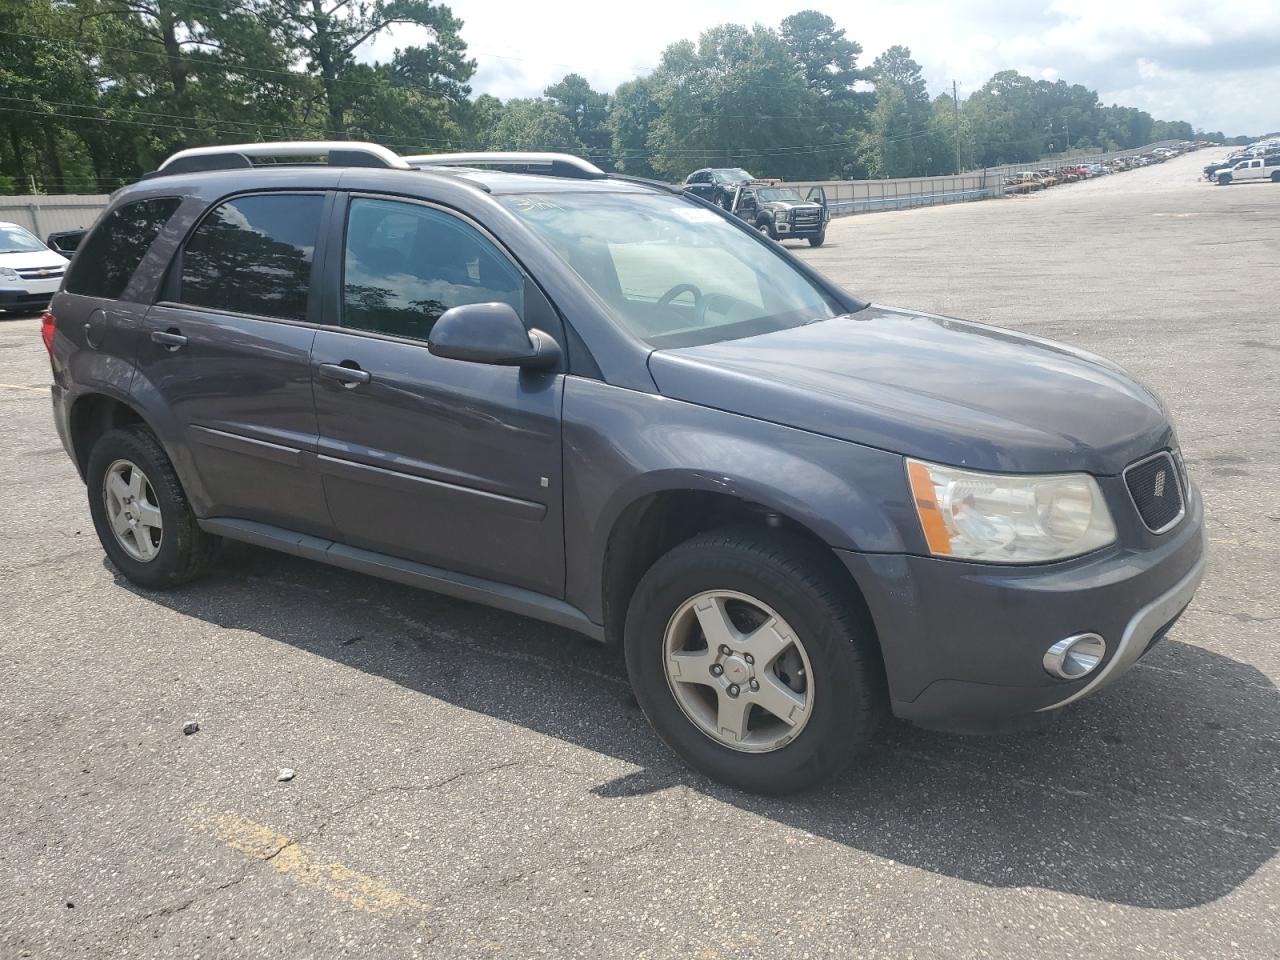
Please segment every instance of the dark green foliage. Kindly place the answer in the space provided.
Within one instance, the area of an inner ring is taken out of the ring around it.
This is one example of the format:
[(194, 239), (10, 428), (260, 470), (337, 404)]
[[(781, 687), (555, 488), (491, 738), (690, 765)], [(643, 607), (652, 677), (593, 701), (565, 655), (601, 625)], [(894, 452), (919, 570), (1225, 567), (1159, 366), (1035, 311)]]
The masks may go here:
[[(594, 90), (585, 77), (571, 72), (533, 99), (472, 98), (469, 84), (476, 67), (461, 36), (462, 22), (437, 0), (3, 0), (0, 4), (0, 192), (99, 192), (131, 181), (183, 146), (244, 141), (303, 139), (370, 139), (403, 153), (485, 149), (562, 150), (586, 156), (607, 169), (677, 180), (701, 166), (742, 166), (759, 176), (795, 179), (943, 174), (976, 166), (1028, 161), (1067, 149), (1136, 147), (1155, 140), (1195, 138), (1191, 124), (1156, 120), (1137, 108), (1101, 105), (1095, 92), (1077, 84), (1032, 80), (1013, 71), (999, 72), (958, 106), (948, 95), (932, 100), (920, 68), (905, 46), (892, 46), (863, 67), (861, 46), (824, 14), (810, 9), (790, 15), (774, 28), (724, 24), (666, 48), (654, 73), (621, 84), (613, 94)], [(373, 64), (358, 53), (396, 23), (423, 28), (428, 40)]]

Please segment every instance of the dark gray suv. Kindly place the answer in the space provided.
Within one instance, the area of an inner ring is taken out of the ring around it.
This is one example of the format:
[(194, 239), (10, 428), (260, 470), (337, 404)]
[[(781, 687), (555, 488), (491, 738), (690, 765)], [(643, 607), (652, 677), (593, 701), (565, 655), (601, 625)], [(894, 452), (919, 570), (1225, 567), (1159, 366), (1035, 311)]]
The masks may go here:
[(516, 154), (400, 157), (372, 144), (258, 144), (182, 151), (143, 181), (118, 193), (80, 247), (45, 320), (57, 430), (87, 484), (92, 517), (111, 563), (144, 588), (174, 587), (206, 570), (222, 537), (241, 540), (539, 618), (622, 646), (639, 703), (662, 739), (701, 772), (751, 791), (799, 789), (840, 768), (889, 713), (927, 725), (973, 729), (1062, 707), (1113, 682), (1168, 630), (1191, 599), (1203, 572), (1202, 508), (1161, 401), (1111, 363), (1068, 347), (978, 324), (863, 303), (727, 212), (667, 187), (605, 174), (574, 157)]

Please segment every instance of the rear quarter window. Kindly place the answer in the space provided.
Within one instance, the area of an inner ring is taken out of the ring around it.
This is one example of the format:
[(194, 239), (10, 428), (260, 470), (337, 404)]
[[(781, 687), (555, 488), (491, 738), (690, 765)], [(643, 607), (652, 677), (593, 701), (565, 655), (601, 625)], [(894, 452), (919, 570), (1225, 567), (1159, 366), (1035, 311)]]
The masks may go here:
[(181, 204), (180, 198), (165, 197), (138, 201), (122, 205), (111, 212), (82, 242), (64, 284), (64, 289), (69, 293), (109, 299), (120, 298), (141, 261), (165, 224)]
[(323, 201), (321, 194), (265, 194), (245, 196), (221, 204), (208, 214), (189, 239), (181, 256), (180, 303), (230, 313), (303, 321), (306, 317), (311, 272)]

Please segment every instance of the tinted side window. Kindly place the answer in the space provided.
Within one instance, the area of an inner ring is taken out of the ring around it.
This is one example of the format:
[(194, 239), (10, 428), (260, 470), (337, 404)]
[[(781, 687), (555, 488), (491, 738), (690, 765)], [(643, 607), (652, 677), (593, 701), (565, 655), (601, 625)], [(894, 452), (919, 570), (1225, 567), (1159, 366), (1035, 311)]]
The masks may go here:
[(179, 198), (156, 198), (123, 205), (110, 213), (86, 238), (65, 282), (67, 292), (89, 296), (118, 299), (161, 229), (180, 204)]
[(498, 301), (507, 303), (523, 315), (524, 277), (490, 241), (470, 225), (443, 212), (417, 204), (362, 198), (352, 199), (347, 222), (343, 288), (344, 297), (343, 326), (423, 340), (427, 339), (435, 322), (449, 308), (463, 304)]
[(324, 198), (317, 194), (277, 194), (242, 197), (219, 205), (199, 224), (182, 253), (179, 299), (183, 304), (228, 312), (294, 320), (305, 320), (312, 263)]

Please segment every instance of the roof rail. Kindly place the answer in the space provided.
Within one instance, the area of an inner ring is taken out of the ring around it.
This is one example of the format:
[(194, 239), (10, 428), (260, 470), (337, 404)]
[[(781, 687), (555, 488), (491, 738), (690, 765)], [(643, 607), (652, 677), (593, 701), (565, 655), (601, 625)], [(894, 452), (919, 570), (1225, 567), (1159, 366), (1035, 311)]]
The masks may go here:
[(420, 169), (424, 167), (437, 166), (489, 167), (519, 172), (574, 179), (605, 179), (607, 174), (589, 161), (569, 154), (538, 152), (476, 152), (468, 153), (430, 154), (410, 156), (403, 158), (410, 166)]
[(680, 195), (685, 193), (683, 186), (671, 184), (651, 178), (615, 173), (606, 174), (609, 179), (648, 187), (669, 193)]
[(275, 158), (292, 157), (305, 158), (324, 157), (329, 165), (336, 166), (410, 169), (410, 164), (387, 148), (374, 143), (347, 141), (287, 141), (221, 145), (185, 149), (175, 153), (166, 159), (152, 176), (249, 167), (253, 166), (252, 158)]

